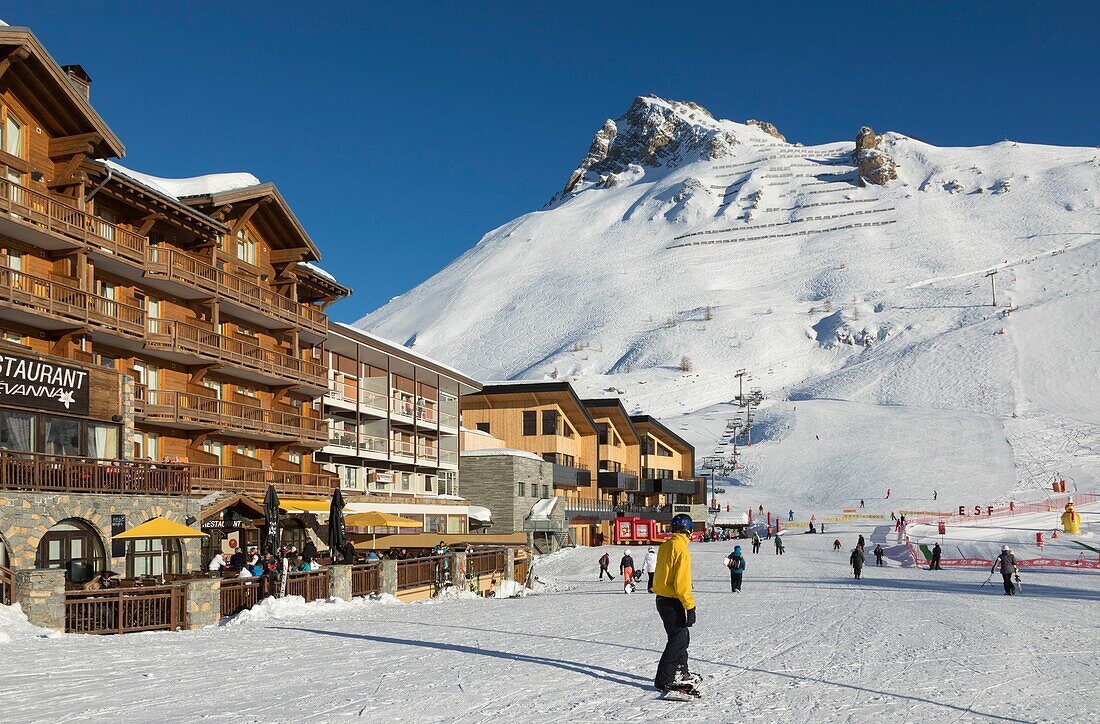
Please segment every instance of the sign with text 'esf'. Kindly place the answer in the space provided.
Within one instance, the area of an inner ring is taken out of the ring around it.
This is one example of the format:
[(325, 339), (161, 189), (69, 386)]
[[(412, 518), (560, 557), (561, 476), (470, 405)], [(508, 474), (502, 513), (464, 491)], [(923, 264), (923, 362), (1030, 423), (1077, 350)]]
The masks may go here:
[(0, 353), (0, 404), (9, 404), (38, 409), (86, 415), (89, 409), (89, 376), (88, 371), (80, 368), (46, 362), (32, 358)]

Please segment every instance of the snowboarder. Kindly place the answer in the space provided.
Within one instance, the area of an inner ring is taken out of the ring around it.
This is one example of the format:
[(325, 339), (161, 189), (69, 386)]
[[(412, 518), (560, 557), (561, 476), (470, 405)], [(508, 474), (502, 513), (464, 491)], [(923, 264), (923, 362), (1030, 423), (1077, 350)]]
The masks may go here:
[(942, 570), (941, 563), (941, 559), (942, 551), (939, 543), (938, 542), (933, 546), (929, 570)]
[(999, 566), (1003, 581), (1005, 595), (1015, 595), (1015, 587), (1013, 581), (1013, 577), (1016, 572), (1016, 563), (1014, 555), (1010, 547), (1005, 544), (999, 556), (995, 559), (991, 568), (991, 574)]
[(623, 577), (623, 587), (624, 593), (631, 593), (635, 591), (634, 576), (634, 561), (627, 550), (620, 561), (620, 572)]
[(602, 580), (605, 573), (610, 581), (615, 579), (609, 572), (610, 559), (609, 554), (605, 552), (599, 559), (600, 573), (599, 580)]
[(842, 545), (841, 541), (839, 539), (835, 539), (833, 545), (833, 547), (834, 551), (838, 551), (841, 549)]
[(876, 561), (876, 566), (883, 566), (884, 551), (880, 543), (876, 545), (873, 551)]
[(788, 518), (789, 522), (792, 522), (794, 517), (794, 513), (793, 510), (790, 510), (789, 512), (789, 516)]
[(731, 592), (737, 593), (741, 591), (741, 587), (743, 574), (746, 568), (746, 562), (742, 555), (742, 550), (740, 545), (736, 545), (732, 553), (727, 558), (727, 566), (729, 567), (731, 576)]
[(853, 569), (855, 579), (860, 580), (862, 570), (864, 563), (864, 555), (862, 547), (858, 546), (852, 550), (850, 557), (850, 563)]
[(644, 560), (644, 567), (645, 571), (648, 575), (647, 592), (653, 594), (653, 586), (654, 574), (656, 570), (657, 555), (656, 548), (651, 546), (648, 550)]
[(886, 494), (886, 498), (887, 500), (891, 498), (892, 492), (893, 491), (889, 488), (888, 487)]
[(862, 509), (865, 507), (865, 501), (862, 499), (861, 498), (859, 507)]
[(781, 536), (778, 533), (775, 537), (775, 547), (776, 555), (784, 555), (784, 548)]
[(933, 499), (934, 501), (938, 499), (938, 490), (934, 490), (933, 495)]
[(761, 539), (758, 532), (754, 532), (752, 536), (752, 547), (754, 555), (760, 552), (761, 543)]
[(686, 696), (701, 696), (696, 686), (699, 678), (688, 670), (689, 628), (696, 622), (696, 606), (692, 591), (691, 570), (691, 557), (688, 545), (693, 523), (689, 516), (681, 513), (674, 516), (671, 523), (671, 535), (658, 549), (654, 586), (657, 610), (668, 638), (657, 669), (654, 684), (659, 691)]

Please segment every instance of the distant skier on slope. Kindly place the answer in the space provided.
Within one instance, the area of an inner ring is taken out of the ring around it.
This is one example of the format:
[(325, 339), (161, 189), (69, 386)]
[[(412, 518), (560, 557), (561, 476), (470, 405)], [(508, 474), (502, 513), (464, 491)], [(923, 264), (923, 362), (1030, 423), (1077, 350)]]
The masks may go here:
[(833, 545), (833, 549), (834, 551), (838, 551), (841, 549), (842, 545), (841, 541), (839, 539), (835, 539)]
[(860, 580), (862, 569), (865, 561), (864, 556), (863, 549), (858, 546), (852, 550), (850, 557), (850, 563), (853, 569), (855, 579)]
[(938, 499), (938, 490), (934, 490), (933, 493), (933, 499), (934, 501)]
[(746, 567), (746, 562), (742, 554), (742, 550), (740, 545), (736, 545), (733, 551), (727, 558), (727, 566), (729, 567), (731, 576), (731, 592), (737, 593), (741, 591), (742, 580)]
[(691, 569), (691, 555), (687, 544), (694, 524), (687, 514), (677, 514), (672, 518), (670, 538), (661, 544), (658, 550), (654, 586), (657, 612), (660, 616), (667, 638), (654, 681), (655, 687), (661, 691), (690, 696), (700, 696), (696, 684), (700, 678), (688, 671), (689, 628), (696, 622), (696, 604), (692, 592)]
[(792, 523), (794, 516), (794, 511), (790, 509), (789, 514), (788, 521)]
[(600, 573), (599, 578), (602, 582), (605, 573), (610, 581), (615, 579), (609, 572), (610, 559), (609, 554), (605, 552), (599, 559)]
[(1015, 595), (1015, 586), (1013, 582), (1013, 577), (1016, 572), (1016, 561), (1011, 548), (1007, 545), (1004, 545), (999, 556), (995, 559), (991, 568), (991, 573), (999, 567), (1003, 579), (1004, 591), (1004, 595)]
[(758, 532), (754, 532), (752, 536), (752, 547), (754, 555), (760, 552), (761, 543), (761, 539)]
[(634, 576), (634, 561), (627, 550), (620, 561), (620, 572), (623, 577), (623, 584), (624, 594), (635, 591)]
[(887, 500), (891, 498), (892, 492), (892, 491), (889, 487), (886, 492), (886, 498)]
[(651, 546), (648, 550), (644, 560), (644, 567), (645, 571), (648, 575), (647, 592), (653, 594), (653, 586), (654, 574), (656, 570), (657, 555), (656, 548)]
[(876, 561), (876, 566), (883, 566), (884, 551), (881, 544), (876, 544), (875, 548), (873, 549), (873, 553), (875, 557)]
[(865, 539), (864, 537), (861, 533), (858, 537), (857, 544), (857, 548), (858, 546), (861, 550), (865, 547)]
[(860, 506), (859, 504), (860, 509), (863, 509), (865, 507), (865, 503), (864, 499), (861, 499), (860, 502)]
[(777, 534), (775, 537), (775, 549), (776, 555), (784, 555), (784, 548), (781, 535)]

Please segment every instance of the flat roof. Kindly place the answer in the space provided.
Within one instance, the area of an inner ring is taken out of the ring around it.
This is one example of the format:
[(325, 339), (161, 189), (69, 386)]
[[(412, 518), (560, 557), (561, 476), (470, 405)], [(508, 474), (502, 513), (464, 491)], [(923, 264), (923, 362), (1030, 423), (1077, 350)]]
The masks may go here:
[(379, 337), (366, 331), (348, 324), (329, 320), (329, 332), (346, 338), (352, 341), (374, 347), (382, 351), (455, 380), (476, 392), (482, 390), (482, 384), (465, 374), (452, 367), (417, 352), (399, 343)]

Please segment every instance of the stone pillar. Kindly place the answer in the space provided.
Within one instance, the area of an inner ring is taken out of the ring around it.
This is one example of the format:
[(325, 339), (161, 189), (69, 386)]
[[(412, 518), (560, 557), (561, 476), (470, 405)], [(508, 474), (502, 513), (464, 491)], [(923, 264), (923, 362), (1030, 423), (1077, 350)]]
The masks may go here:
[(133, 460), (135, 447), (135, 413), (134, 409), (136, 392), (134, 376), (122, 375), (121, 396), (121, 415), (123, 424), (121, 432), (122, 438), (122, 460)]
[(453, 558), (452, 563), (452, 583), (462, 591), (466, 590), (467, 584), (466, 580), (467, 568), (467, 555), (465, 551), (452, 553)]
[(503, 578), (504, 580), (515, 581), (515, 561), (516, 549), (513, 547), (505, 547), (505, 562)]
[(397, 560), (385, 559), (381, 561), (381, 567), (380, 571), (381, 577), (380, 587), (383, 594), (397, 595)]
[(40, 570), (36, 569), (15, 570), (15, 601), (19, 603), (30, 623), (36, 626), (64, 631), (65, 627), (65, 571), (61, 569)]
[(186, 588), (186, 596), (187, 628), (192, 629), (197, 629), (216, 624), (221, 619), (220, 600), (220, 588), (221, 580), (217, 578), (196, 578), (189, 581)]
[(328, 575), (329, 589), (329, 594), (331, 598), (335, 598), (347, 601), (351, 601), (353, 597), (353, 590), (352, 569), (352, 565), (330, 565), (325, 569)]

